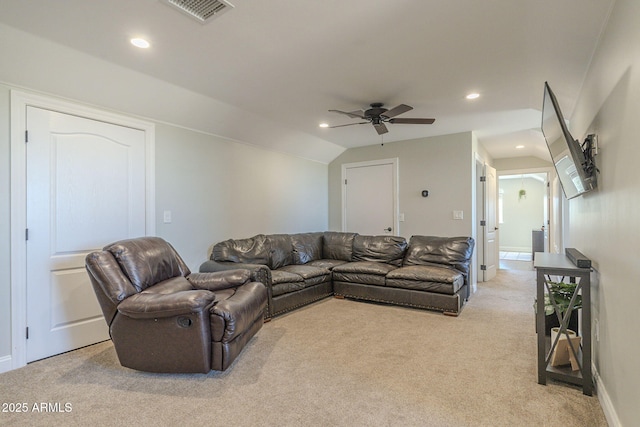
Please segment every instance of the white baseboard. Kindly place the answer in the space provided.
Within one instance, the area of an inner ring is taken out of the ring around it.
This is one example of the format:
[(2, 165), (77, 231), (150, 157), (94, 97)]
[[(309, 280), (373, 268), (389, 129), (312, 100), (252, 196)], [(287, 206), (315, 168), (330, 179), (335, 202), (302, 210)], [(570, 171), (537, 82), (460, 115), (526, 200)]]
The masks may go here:
[(610, 398), (608, 393), (595, 367), (596, 366), (592, 366), (592, 370), (596, 386), (597, 393), (598, 399), (603, 410), (607, 422), (610, 427), (622, 427), (622, 426)]
[(524, 252), (531, 253), (532, 249), (531, 247), (526, 247), (506, 246), (501, 246), (498, 251), (505, 252)]
[(8, 355), (0, 357), (0, 373), (2, 373), (7, 372), (13, 369), (12, 357), (11, 355)]

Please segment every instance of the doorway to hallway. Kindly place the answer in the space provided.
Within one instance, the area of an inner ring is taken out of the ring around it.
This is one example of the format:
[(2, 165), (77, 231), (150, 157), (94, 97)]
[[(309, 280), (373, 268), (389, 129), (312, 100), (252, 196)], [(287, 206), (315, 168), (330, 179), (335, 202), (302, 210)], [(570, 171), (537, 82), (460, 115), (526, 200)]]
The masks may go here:
[(501, 269), (532, 269), (533, 252), (549, 252), (549, 174), (545, 172), (501, 174), (498, 181), (498, 220), (500, 231), (500, 240), (499, 244)]

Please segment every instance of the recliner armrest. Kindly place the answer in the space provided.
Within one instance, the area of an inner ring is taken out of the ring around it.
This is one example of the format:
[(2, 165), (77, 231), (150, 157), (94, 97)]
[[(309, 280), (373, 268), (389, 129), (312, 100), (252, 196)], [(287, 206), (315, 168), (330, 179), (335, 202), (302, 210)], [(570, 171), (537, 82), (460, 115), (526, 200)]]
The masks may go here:
[(187, 276), (187, 280), (197, 289), (202, 289), (212, 291), (237, 287), (249, 281), (251, 274), (250, 270), (238, 269), (230, 270), (215, 272), (193, 273)]
[(121, 302), (118, 306), (118, 312), (131, 318), (139, 319), (162, 318), (201, 312), (209, 307), (215, 299), (215, 294), (207, 290), (189, 290), (170, 294), (144, 293), (135, 294)]

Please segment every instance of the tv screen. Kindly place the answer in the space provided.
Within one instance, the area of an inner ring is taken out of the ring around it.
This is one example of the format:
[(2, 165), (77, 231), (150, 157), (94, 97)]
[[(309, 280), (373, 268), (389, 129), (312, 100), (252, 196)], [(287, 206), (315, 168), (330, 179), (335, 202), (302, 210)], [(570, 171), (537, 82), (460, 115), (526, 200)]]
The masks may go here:
[(596, 188), (597, 181), (595, 172), (586, 170), (585, 155), (578, 141), (573, 139), (567, 127), (555, 96), (547, 82), (545, 82), (545, 88), (542, 115), (542, 130), (553, 162), (566, 198), (571, 199)]

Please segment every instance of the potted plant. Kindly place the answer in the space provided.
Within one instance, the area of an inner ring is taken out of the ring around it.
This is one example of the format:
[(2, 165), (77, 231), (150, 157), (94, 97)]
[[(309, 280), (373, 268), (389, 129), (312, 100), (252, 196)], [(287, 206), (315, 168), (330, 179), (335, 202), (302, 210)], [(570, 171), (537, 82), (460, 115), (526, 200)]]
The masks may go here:
[[(551, 298), (553, 298), (556, 306), (560, 312), (563, 318), (569, 307), (570, 302), (577, 285), (576, 283), (552, 282), (548, 282), (549, 286), (549, 291), (545, 296), (545, 334), (550, 336), (551, 328), (560, 326)], [(582, 308), (582, 295), (576, 295), (569, 322), (567, 328), (578, 333), (578, 309)]]
[(519, 202), (522, 198), (526, 198), (526, 190), (524, 189), (520, 189), (519, 192), (519, 200), (518, 198)]

